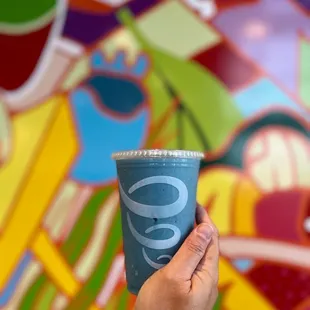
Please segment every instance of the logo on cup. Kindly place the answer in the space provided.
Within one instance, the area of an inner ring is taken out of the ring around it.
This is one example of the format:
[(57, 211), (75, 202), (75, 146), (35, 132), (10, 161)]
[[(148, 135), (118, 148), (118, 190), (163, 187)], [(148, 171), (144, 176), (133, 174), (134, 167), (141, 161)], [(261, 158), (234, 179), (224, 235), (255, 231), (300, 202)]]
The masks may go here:
[[(188, 200), (188, 191), (184, 182), (177, 178), (169, 176), (151, 176), (143, 179), (137, 182), (129, 188), (128, 193), (131, 194), (141, 187), (153, 184), (166, 184), (175, 187), (178, 191), (178, 199), (174, 202), (170, 204), (157, 206), (153, 205), (143, 204), (133, 200), (127, 195), (119, 183), (121, 198), (128, 209), (139, 216), (152, 219), (156, 218), (159, 219), (166, 219), (177, 215), (182, 212), (186, 205)], [(146, 250), (144, 247), (156, 250), (162, 250), (172, 248), (179, 243), (181, 236), (181, 231), (177, 226), (170, 224), (159, 224), (151, 226), (145, 230), (145, 235), (160, 229), (168, 229), (173, 232), (173, 236), (167, 239), (161, 240), (156, 240), (143, 236), (137, 231), (132, 223), (129, 212), (127, 212), (127, 220), (128, 226), (133, 236), (140, 244), (144, 246), (142, 249), (142, 253), (145, 260), (150, 266), (156, 269), (159, 269), (165, 265), (152, 261), (147, 254)], [(171, 260), (171, 255), (162, 255), (157, 258), (158, 261), (164, 258)]]

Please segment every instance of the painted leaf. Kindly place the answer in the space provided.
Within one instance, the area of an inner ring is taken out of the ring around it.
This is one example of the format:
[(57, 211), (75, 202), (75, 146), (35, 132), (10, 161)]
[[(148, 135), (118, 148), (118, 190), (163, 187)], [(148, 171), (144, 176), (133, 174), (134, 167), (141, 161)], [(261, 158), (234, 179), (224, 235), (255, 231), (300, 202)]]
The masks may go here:
[[(242, 117), (234, 103), (229, 93), (225, 88), (210, 72), (193, 62), (181, 59), (157, 48), (149, 44), (142, 35), (131, 14), (127, 9), (123, 9), (118, 12), (118, 17), (122, 23), (130, 29), (142, 47), (148, 54), (151, 58), (154, 66), (154, 71), (172, 95), (177, 97), (182, 105), (182, 115), (186, 118), (188, 123), (183, 127), (184, 139), (184, 147), (192, 146), (199, 150), (213, 149), (218, 148), (225, 140), (234, 128), (242, 121)], [(197, 138), (200, 140), (198, 144)]]

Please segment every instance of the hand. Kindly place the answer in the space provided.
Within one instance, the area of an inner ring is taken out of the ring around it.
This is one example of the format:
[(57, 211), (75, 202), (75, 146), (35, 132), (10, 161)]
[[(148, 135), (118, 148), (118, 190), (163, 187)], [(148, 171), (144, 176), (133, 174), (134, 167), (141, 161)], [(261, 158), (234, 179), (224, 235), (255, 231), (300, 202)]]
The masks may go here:
[(141, 289), (136, 302), (135, 310), (211, 310), (215, 304), (218, 294), (217, 286), (218, 282), (219, 239), (217, 230), (204, 209), (200, 206), (197, 206), (196, 218), (198, 226), (193, 230), (182, 246), (170, 262), (148, 279)]

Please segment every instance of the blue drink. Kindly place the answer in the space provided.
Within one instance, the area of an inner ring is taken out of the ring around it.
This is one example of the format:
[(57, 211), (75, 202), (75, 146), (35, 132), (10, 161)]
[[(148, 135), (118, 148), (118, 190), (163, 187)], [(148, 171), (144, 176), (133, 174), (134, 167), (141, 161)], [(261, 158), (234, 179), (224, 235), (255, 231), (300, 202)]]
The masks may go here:
[(153, 273), (169, 262), (193, 228), (195, 220), (196, 197), (197, 183), (201, 158), (203, 157), (203, 153), (186, 151), (142, 150), (112, 154), (116, 161), (119, 184), (120, 199), (122, 218), (123, 241), (128, 289), (132, 294), (137, 294), (144, 283)]

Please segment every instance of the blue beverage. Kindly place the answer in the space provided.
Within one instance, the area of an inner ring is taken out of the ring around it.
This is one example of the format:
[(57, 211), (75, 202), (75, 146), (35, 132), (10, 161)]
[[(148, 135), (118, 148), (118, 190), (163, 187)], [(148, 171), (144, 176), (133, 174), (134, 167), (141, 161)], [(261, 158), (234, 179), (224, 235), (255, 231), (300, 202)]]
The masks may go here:
[(203, 154), (199, 152), (154, 150), (142, 150), (112, 154), (116, 161), (119, 184), (120, 200), (122, 219), (123, 241), (127, 282), (129, 291), (137, 295), (141, 287), (150, 276), (169, 262), (193, 228), (195, 220), (196, 196), (197, 185), (200, 163)]

